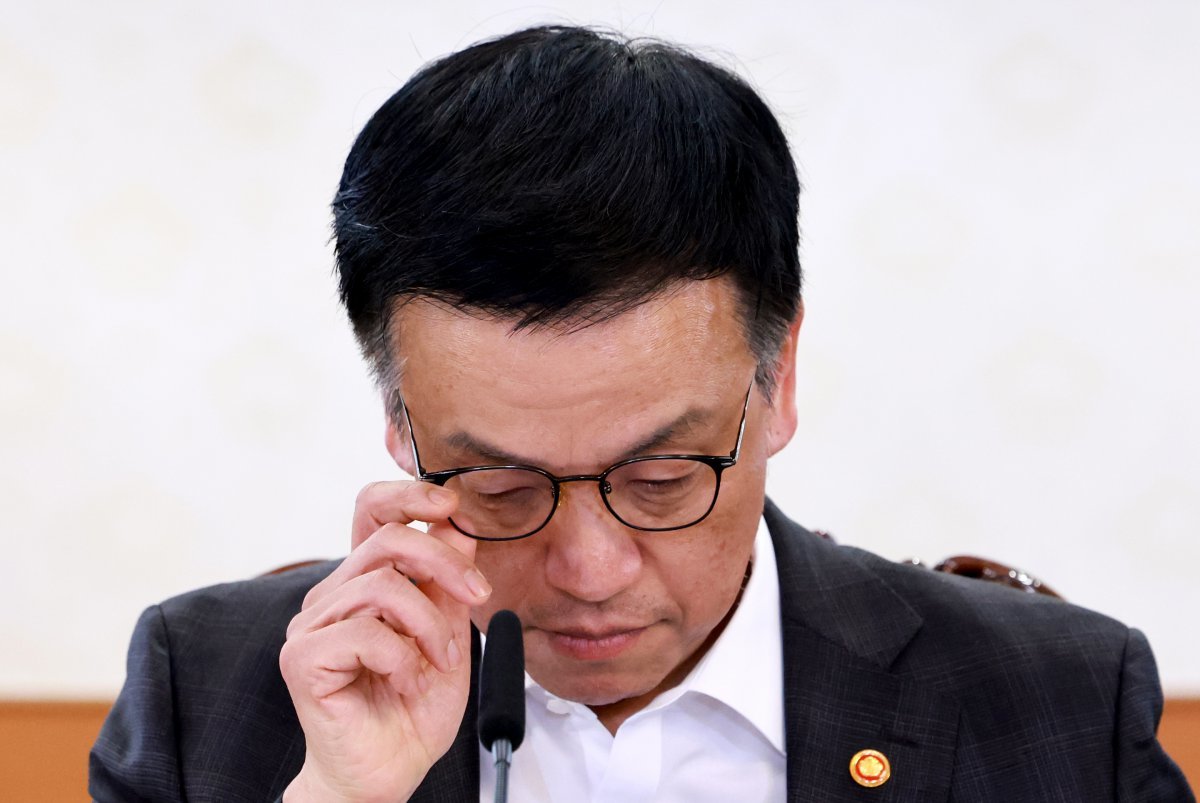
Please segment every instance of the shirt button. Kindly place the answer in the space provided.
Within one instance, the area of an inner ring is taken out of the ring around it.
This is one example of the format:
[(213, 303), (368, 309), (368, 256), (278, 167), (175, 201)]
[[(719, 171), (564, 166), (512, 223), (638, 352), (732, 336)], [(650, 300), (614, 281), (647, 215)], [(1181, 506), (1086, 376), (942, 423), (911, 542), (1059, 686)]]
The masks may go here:
[(556, 698), (552, 698), (547, 701), (547, 709), (552, 713), (562, 715), (570, 714), (570, 707), (567, 702)]

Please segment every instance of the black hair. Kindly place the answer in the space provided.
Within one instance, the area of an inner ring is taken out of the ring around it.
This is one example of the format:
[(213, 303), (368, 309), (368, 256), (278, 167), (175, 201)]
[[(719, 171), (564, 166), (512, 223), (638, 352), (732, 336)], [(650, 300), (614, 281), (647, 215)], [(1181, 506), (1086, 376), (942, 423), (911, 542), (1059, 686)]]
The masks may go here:
[(764, 101), (735, 74), (668, 43), (576, 27), (535, 27), (479, 43), (424, 66), (373, 115), (351, 148), (333, 205), (335, 245), (341, 297), (364, 353), (385, 390), (399, 380), (392, 362), (390, 320), (398, 301), (421, 296), (513, 320), (515, 328), (544, 325), (582, 326), (614, 317), (684, 281), (730, 275), (739, 294), (748, 344), (759, 362), (758, 381), (770, 395), (774, 360), (800, 304), (801, 279), (798, 252), (798, 178), (785, 136)]

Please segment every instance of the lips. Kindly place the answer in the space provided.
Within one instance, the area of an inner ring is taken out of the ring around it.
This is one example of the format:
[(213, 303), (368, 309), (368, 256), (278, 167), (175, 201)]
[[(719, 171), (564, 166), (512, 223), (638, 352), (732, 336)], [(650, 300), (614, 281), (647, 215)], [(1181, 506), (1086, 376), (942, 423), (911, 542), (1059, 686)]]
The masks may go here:
[(594, 661), (613, 659), (632, 648), (648, 628), (644, 627), (626, 628), (610, 628), (596, 630), (584, 629), (542, 630), (552, 649), (561, 654), (577, 660)]

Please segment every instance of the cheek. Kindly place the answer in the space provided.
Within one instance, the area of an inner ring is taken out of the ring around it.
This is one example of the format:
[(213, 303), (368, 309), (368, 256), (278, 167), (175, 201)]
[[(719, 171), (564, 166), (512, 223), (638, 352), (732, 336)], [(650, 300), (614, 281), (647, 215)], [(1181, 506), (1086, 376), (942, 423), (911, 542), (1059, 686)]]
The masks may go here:
[(473, 610), (472, 617), (478, 627), (481, 616), (485, 625), (489, 616), (497, 610), (510, 609), (520, 613), (520, 606), (540, 581), (543, 574), (541, 564), (543, 553), (530, 538), (522, 541), (489, 543), (482, 541), (478, 542), (475, 563), (493, 587), (493, 593), (485, 604)]
[(747, 529), (743, 523), (723, 519), (716, 522), (713, 530), (689, 540), (671, 555), (661, 555), (659, 559), (670, 595), (683, 613), (686, 628), (698, 630), (704, 635), (725, 616), (740, 589), (748, 560), (755, 530), (750, 528), (748, 538), (743, 536)]

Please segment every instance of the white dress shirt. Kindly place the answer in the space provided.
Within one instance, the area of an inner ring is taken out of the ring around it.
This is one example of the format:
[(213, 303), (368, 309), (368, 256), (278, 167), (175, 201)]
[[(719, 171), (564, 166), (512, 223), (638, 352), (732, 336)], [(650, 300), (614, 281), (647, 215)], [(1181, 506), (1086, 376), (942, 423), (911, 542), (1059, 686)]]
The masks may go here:
[[(784, 801), (786, 784), (779, 594), (775, 555), (765, 521), (760, 523), (754, 546), (754, 569), (737, 608), (721, 636), (680, 685), (659, 695), (652, 703), (623, 722), (612, 736), (588, 707), (553, 696), (526, 676), (526, 739), (514, 755), (509, 780), (509, 800), (513, 803), (638, 803), (642, 801)], [(491, 754), (480, 748), (480, 801), (493, 800), (496, 773)]]

